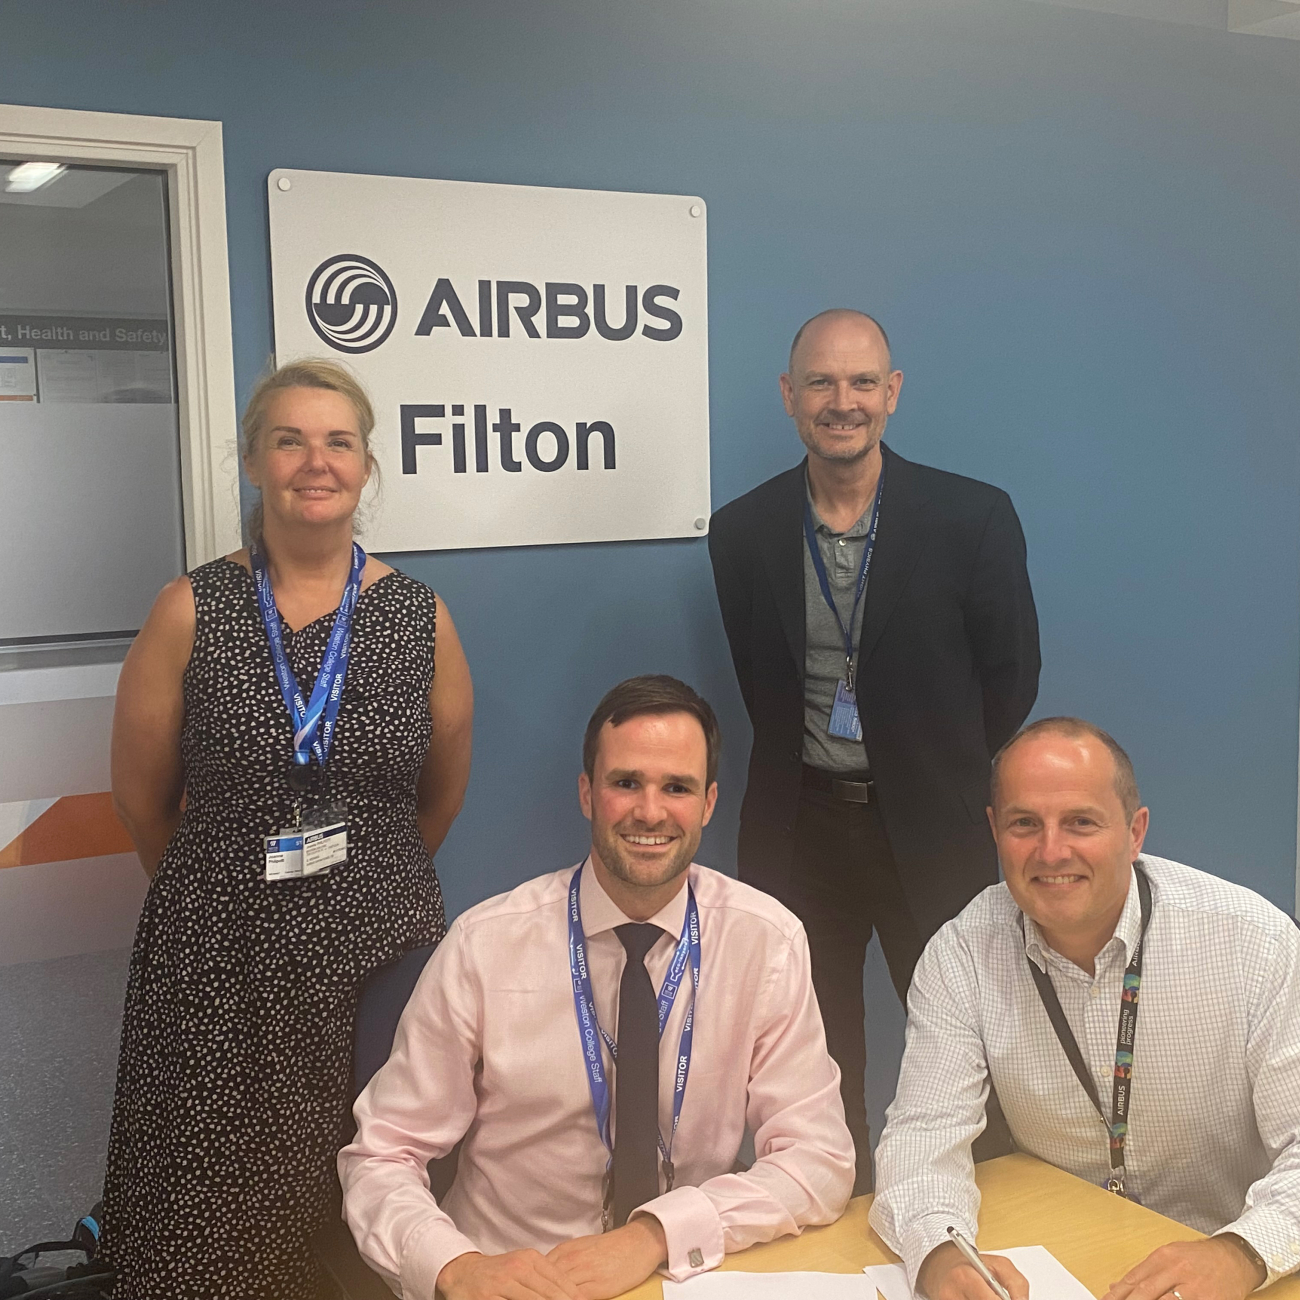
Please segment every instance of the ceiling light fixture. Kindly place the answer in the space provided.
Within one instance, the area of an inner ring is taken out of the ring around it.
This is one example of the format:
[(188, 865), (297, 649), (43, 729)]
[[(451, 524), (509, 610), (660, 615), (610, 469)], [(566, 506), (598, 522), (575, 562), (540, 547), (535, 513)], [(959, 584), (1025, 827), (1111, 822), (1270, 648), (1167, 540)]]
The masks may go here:
[(17, 193), (29, 193), (39, 189), (57, 179), (66, 170), (63, 164), (41, 161), (28, 161), (13, 167), (7, 174), (5, 188), (6, 192)]

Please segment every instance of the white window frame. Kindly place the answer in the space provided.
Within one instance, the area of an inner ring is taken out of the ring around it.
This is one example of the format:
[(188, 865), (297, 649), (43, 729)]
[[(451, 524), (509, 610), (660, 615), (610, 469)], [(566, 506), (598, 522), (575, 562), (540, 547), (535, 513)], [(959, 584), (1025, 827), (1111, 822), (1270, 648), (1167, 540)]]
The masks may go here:
[(167, 173), (170, 222), (172, 288), (178, 392), (181, 474), (186, 566), (190, 569), (240, 547), (241, 541), (226, 223), (221, 122), (0, 104), (0, 153), (65, 163), (148, 168)]

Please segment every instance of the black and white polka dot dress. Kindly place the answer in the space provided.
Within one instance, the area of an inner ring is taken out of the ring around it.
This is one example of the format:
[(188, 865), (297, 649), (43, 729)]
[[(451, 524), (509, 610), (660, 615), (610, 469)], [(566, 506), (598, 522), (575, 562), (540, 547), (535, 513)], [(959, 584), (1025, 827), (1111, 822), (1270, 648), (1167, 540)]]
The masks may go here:
[[(361, 593), (356, 607), (349, 668), (326, 772), (327, 794), (348, 804), (349, 859), (325, 876), (266, 883), (262, 838), (292, 823), (292, 796), (285, 779), (292, 752), (292, 727), (274, 675), (250, 573), (235, 562), (220, 559), (191, 573), (198, 621), (193, 651), (184, 679), (186, 809), (147, 893), (130, 964), (105, 1190), (104, 1253), (122, 1271), (115, 1295), (126, 1300), (306, 1300), (319, 1292), (308, 1240), (329, 1214), (335, 1182), (334, 1162), (350, 1096), (355, 994), (367, 974), (411, 947), (442, 938), (446, 926), (438, 879), (416, 827), (416, 780), (430, 743), (436, 600), (430, 589), (398, 572), (385, 575)], [(289, 662), (306, 692), (315, 681), (333, 622), (333, 613), (284, 637)]]

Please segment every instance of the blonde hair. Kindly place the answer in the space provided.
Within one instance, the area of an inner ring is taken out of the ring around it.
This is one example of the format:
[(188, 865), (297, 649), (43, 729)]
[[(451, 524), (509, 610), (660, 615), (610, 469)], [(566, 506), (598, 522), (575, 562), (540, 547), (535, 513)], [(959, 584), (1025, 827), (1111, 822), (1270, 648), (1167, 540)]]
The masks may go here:
[[(248, 400), (241, 422), (240, 453), (243, 460), (251, 458), (257, 451), (268, 408), (276, 394), (284, 389), (301, 388), (320, 389), (337, 392), (348, 400), (357, 416), (358, 431), (370, 470), (377, 481), (379, 467), (371, 449), (371, 436), (375, 423), (373, 407), (365, 389), (353, 373), (339, 362), (322, 358), (305, 358), (268, 370), (258, 382)], [(248, 519), (248, 536), (254, 542), (262, 542), (263, 509), (260, 497)]]

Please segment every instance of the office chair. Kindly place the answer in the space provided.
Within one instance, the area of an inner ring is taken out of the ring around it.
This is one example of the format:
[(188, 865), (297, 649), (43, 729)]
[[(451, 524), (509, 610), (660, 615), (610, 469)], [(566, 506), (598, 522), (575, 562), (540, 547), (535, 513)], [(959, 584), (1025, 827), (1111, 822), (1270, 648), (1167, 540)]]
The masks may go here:
[[(364, 983), (358, 998), (353, 1057), (353, 1101), (390, 1055), (398, 1021), (435, 945), (428, 945), (413, 949), (371, 974)], [(341, 1195), (339, 1191), (331, 1220), (312, 1238), (316, 1258), (339, 1300), (392, 1300), (393, 1294), (384, 1281), (362, 1261), (350, 1232), (340, 1219)], [(432, 1192), (440, 1201), (454, 1181), (459, 1145), (446, 1157), (430, 1162), (429, 1170)]]

